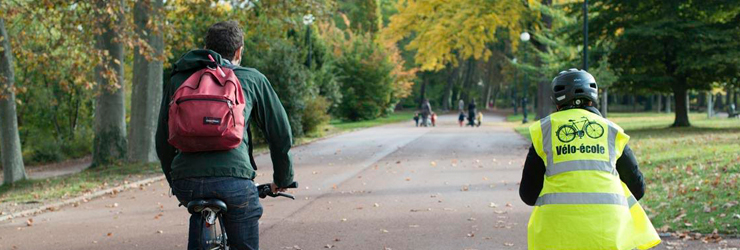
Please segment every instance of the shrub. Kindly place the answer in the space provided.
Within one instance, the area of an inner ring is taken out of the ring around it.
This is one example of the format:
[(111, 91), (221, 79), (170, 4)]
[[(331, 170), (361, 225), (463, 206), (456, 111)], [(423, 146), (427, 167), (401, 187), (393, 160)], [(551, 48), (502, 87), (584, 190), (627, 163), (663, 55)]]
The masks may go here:
[(25, 164), (32, 165), (48, 163), (53, 162), (57, 162), (65, 159), (60, 145), (52, 138), (48, 138), (47, 140), (42, 140), (31, 149)]
[(275, 39), (267, 43), (271, 45), (266, 51), (250, 51), (244, 65), (255, 68), (265, 75), (274, 88), (287, 112), (292, 130), (293, 136), (298, 137), (303, 135), (302, 119), (304, 110), (306, 105), (305, 101), (309, 92), (308, 72), (305, 66), (299, 61), (300, 53), (296, 47), (288, 41), (279, 39)]
[(310, 98), (306, 103), (306, 108), (303, 113), (302, 122), (303, 127), (305, 134), (313, 134), (317, 133), (320, 135), (322, 125), (328, 124), (330, 117), (327, 113), (330, 103), (327, 99), (321, 96), (317, 96), (316, 98)]
[(385, 113), (386, 110), (392, 106), (393, 88), (394, 79), (391, 74), (394, 67), (381, 45), (373, 41), (372, 36), (368, 34), (351, 38), (351, 43), (336, 61), (337, 73), (341, 82), (342, 100), (342, 105), (337, 109), (337, 113), (343, 118), (354, 121), (374, 119)]

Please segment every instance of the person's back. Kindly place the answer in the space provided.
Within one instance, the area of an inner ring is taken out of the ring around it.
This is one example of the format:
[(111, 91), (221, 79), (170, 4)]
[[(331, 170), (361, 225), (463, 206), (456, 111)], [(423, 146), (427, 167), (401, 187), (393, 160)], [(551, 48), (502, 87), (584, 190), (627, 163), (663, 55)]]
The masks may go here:
[(532, 143), (524, 168), (520, 188), (520, 196), (526, 204), (535, 206), (528, 224), (528, 248), (534, 250), (583, 249), (648, 249), (660, 243), (660, 239), (638, 201), (644, 194), (644, 183), (632, 151), (627, 145), (629, 138), (619, 126), (602, 117), (592, 105), (596, 103), (598, 90), (592, 76), (584, 71), (573, 70), (563, 72), (553, 80), (553, 100), (558, 107), (558, 111), (534, 123), (530, 128)]
[[(235, 149), (214, 151), (186, 152), (177, 149), (168, 143), (169, 135), (169, 110), (171, 98), (180, 85), (194, 73), (213, 64), (209, 56), (219, 65), (233, 71), (240, 84), (244, 99), (247, 104), (243, 111), (244, 125), (253, 120), (261, 128), (269, 144), (274, 171), (272, 188), (273, 192), (282, 190), (293, 182), (292, 161), (289, 152), (292, 142), (291, 130), (286, 113), (270, 83), (258, 70), (238, 67), (243, 49), (243, 34), (237, 23), (232, 21), (215, 24), (209, 28), (205, 41), (207, 49), (195, 50), (186, 53), (173, 67), (170, 83), (165, 86), (161, 107), (156, 137), (156, 149), (166, 178), (178, 200), (184, 205), (195, 199), (215, 198), (223, 200), (228, 206), (224, 217), (229, 244), (233, 249), (259, 249), (258, 220), (262, 214), (262, 210), (254, 181), (256, 167), (251, 158), (251, 147), (248, 137), (248, 128), (244, 128), (244, 139)], [(197, 249), (201, 218), (199, 214), (192, 214), (190, 221), (190, 233), (188, 249)], [(222, 121), (218, 118), (204, 117), (203, 126), (220, 125)]]

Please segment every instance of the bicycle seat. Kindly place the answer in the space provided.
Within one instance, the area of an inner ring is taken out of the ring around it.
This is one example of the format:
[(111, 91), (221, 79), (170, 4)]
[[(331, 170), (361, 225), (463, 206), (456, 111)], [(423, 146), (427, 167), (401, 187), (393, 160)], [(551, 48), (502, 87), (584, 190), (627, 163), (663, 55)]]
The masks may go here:
[(569, 122), (575, 122), (575, 120), (571, 119), (570, 118)]
[(187, 206), (188, 212), (192, 214), (199, 213), (206, 208), (211, 208), (215, 212), (223, 212), (227, 211), (227, 205), (222, 200), (216, 199), (199, 199), (197, 200), (193, 200), (188, 202)]

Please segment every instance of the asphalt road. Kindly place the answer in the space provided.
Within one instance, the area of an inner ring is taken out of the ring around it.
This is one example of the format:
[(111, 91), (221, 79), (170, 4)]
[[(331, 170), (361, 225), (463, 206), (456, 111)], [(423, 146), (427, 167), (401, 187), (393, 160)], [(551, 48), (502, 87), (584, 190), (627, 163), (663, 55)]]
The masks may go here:
[[(301, 187), (293, 192), (298, 200), (276, 199), (262, 200), (265, 211), (260, 228), (261, 249), (461, 249), (526, 249), (526, 226), (531, 209), (521, 202), (517, 192), (523, 161), (529, 143), (510, 128), (497, 123), (503, 118), (488, 114), (484, 126), (477, 128), (459, 128), (453, 116), (441, 116), (437, 128), (415, 128), (411, 122), (366, 129), (333, 137), (294, 149), (295, 175)], [(166, 182), (156, 182), (149, 186), (108, 196), (33, 217), (29, 227), (28, 217), (0, 223), (0, 249), (184, 249), (187, 241), (187, 211), (177, 205), (176, 199), (167, 195)], [(660, 249), (733, 249), (694, 242), (661, 245)], [(256, 158), (260, 170), (257, 182), (269, 182), (271, 174), (269, 157), (265, 155)]]

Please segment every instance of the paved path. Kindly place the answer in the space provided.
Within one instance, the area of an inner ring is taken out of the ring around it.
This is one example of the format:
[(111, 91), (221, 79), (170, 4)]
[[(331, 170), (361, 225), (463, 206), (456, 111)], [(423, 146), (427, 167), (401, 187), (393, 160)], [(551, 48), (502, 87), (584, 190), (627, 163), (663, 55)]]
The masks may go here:
[[(274, 199), (264, 200), (265, 214), (261, 222), (261, 249), (442, 249), (526, 249), (526, 225), (531, 208), (520, 202), (517, 191), (524, 157), (529, 143), (511, 129), (491, 121), (501, 121), (501, 117), (487, 115), (485, 124), (479, 128), (458, 128), (454, 116), (442, 116), (437, 128), (414, 128), (410, 122), (367, 129), (338, 136), (294, 149), (296, 179), (302, 185), (295, 193), (297, 200)], [(183, 249), (186, 243), (187, 213), (184, 208), (178, 208), (175, 198), (167, 196), (166, 182), (156, 182), (149, 186), (120, 193), (33, 217), (31, 222), (25, 218), (0, 223), (0, 249)], [(257, 157), (259, 171), (258, 182), (270, 182), (269, 156)], [(683, 249), (721, 249), (716, 246), (690, 242)]]
[[(28, 178), (33, 179), (42, 179), (73, 174), (78, 173), (86, 169), (91, 165), (92, 161), (92, 156), (87, 156), (82, 158), (63, 161), (63, 162), (34, 166), (27, 166), (26, 170)], [(3, 183), (3, 174), (4, 173), (0, 172), (0, 185), (4, 184)]]

